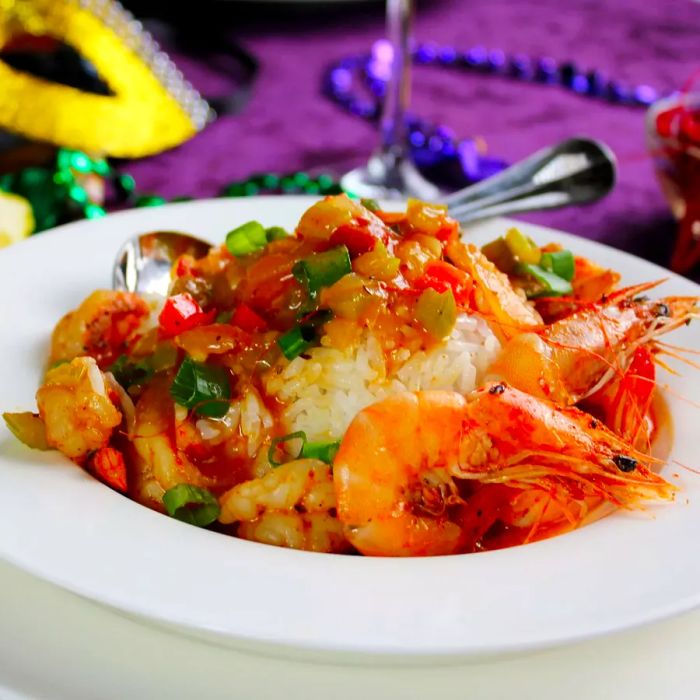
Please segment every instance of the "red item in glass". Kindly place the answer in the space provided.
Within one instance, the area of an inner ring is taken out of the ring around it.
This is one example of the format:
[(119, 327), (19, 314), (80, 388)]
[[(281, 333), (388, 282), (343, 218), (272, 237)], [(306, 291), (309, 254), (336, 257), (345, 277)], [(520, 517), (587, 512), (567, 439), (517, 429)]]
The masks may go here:
[(679, 224), (678, 234), (670, 264), (671, 269), (682, 274), (687, 273), (700, 262), (700, 101), (696, 92), (680, 95), (675, 102), (666, 101), (667, 108), (654, 114), (652, 122), (653, 132), (651, 146), (657, 173), (664, 193)]

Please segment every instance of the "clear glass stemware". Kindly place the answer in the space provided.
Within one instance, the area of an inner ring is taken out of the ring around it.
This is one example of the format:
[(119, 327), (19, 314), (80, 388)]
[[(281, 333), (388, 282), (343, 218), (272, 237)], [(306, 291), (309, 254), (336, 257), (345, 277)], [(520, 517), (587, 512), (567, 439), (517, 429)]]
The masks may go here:
[(408, 196), (426, 200), (437, 200), (440, 194), (439, 189), (423, 178), (410, 159), (406, 125), (406, 113), (410, 101), (411, 79), (411, 49), (410, 44), (415, 0), (387, 0), (386, 10), (390, 68), (380, 123), (381, 146), (372, 154), (367, 165), (347, 173), (340, 181), (344, 190), (357, 196), (379, 199), (391, 199), (404, 198)]

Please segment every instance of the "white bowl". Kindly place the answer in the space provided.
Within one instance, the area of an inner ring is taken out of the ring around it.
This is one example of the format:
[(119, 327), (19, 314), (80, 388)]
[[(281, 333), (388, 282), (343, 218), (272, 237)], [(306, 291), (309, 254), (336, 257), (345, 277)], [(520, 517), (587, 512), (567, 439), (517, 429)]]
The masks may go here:
[[(252, 543), (188, 526), (142, 507), (105, 487), (56, 453), (33, 452), (22, 446), (2, 427), (0, 431), (0, 557), (81, 595), (129, 614), (237, 647), (265, 653), (346, 661), (445, 662), (542, 648), (627, 628), (689, 609), (700, 602), (700, 563), (694, 537), (700, 530), (700, 477), (671, 463), (664, 474), (683, 489), (676, 503), (634, 515), (619, 513), (564, 536), (507, 550), (459, 556), (397, 560), (305, 553)], [(204, 201), (142, 209), (73, 224), (0, 251), (0, 279), (3, 331), (0, 339), (2, 410), (29, 410), (44, 366), (49, 335), (57, 319), (93, 289), (110, 285), (113, 254), (129, 235), (154, 229), (181, 229), (219, 242), (228, 230), (251, 218), (291, 228), (313, 200), (299, 196)], [(698, 295), (699, 286), (642, 260), (592, 242), (528, 224), (518, 225), (538, 242), (554, 241), (622, 272), (626, 283), (669, 277), (659, 294)], [(699, 398), (700, 374), (688, 369), (682, 377), (666, 377), (675, 436), (671, 458), (697, 468), (697, 410), (679, 397)], [(497, 219), (474, 228), (474, 241), (483, 242), (503, 233), (508, 222)], [(695, 324), (674, 334), (672, 343), (700, 349), (700, 332)]]

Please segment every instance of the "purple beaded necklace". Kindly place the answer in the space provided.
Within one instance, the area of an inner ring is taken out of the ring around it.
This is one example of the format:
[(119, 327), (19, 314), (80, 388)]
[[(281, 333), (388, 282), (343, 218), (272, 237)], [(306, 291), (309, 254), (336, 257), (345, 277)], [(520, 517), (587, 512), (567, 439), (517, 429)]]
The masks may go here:
[[(415, 65), (437, 66), (456, 71), (471, 72), (504, 77), (520, 81), (560, 87), (577, 94), (619, 105), (646, 108), (659, 98), (659, 91), (648, 85), (632, 86), (607, 78), (598, 70), (582, 70), (572, 61), (559, 63), (550, 57), (533, 58), (522, 54), (507, 54), (500, 49), (490, 50), (478, 46), (462, 51), (450, 46), (425, 43), (416, 46), (411, 53)], [(433, 178), (461, 186), (481, 180), (508, 166), (502, 159), (481, 155), (476, 140), (470, 138), (458, 139), (448, 126), (430, 123), (410, 113), (406, 118), (411, 156), (418, 166)], [(389, 74), (391, 50), (385, 39), (374, 43), (371, 53), (341, 58), (327, 68), (323, 82), (323, 93), (347, 112), (371, 122), (378, 120)]]

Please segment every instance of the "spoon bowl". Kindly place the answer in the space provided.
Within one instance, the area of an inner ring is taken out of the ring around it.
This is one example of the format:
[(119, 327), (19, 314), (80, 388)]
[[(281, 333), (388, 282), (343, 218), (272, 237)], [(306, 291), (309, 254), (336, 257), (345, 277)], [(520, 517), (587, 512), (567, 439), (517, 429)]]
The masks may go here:
[(211, 243), (185, 233), (170, 231), (157, 231), (138, 235), (128, 239), (118, 252), (113, 269), (113, 288), (117, 290), (166, 296), (170, 285), (172, 264), (182, 255), (191, 255), (196, 259), (203, 257), (211, 250)]

